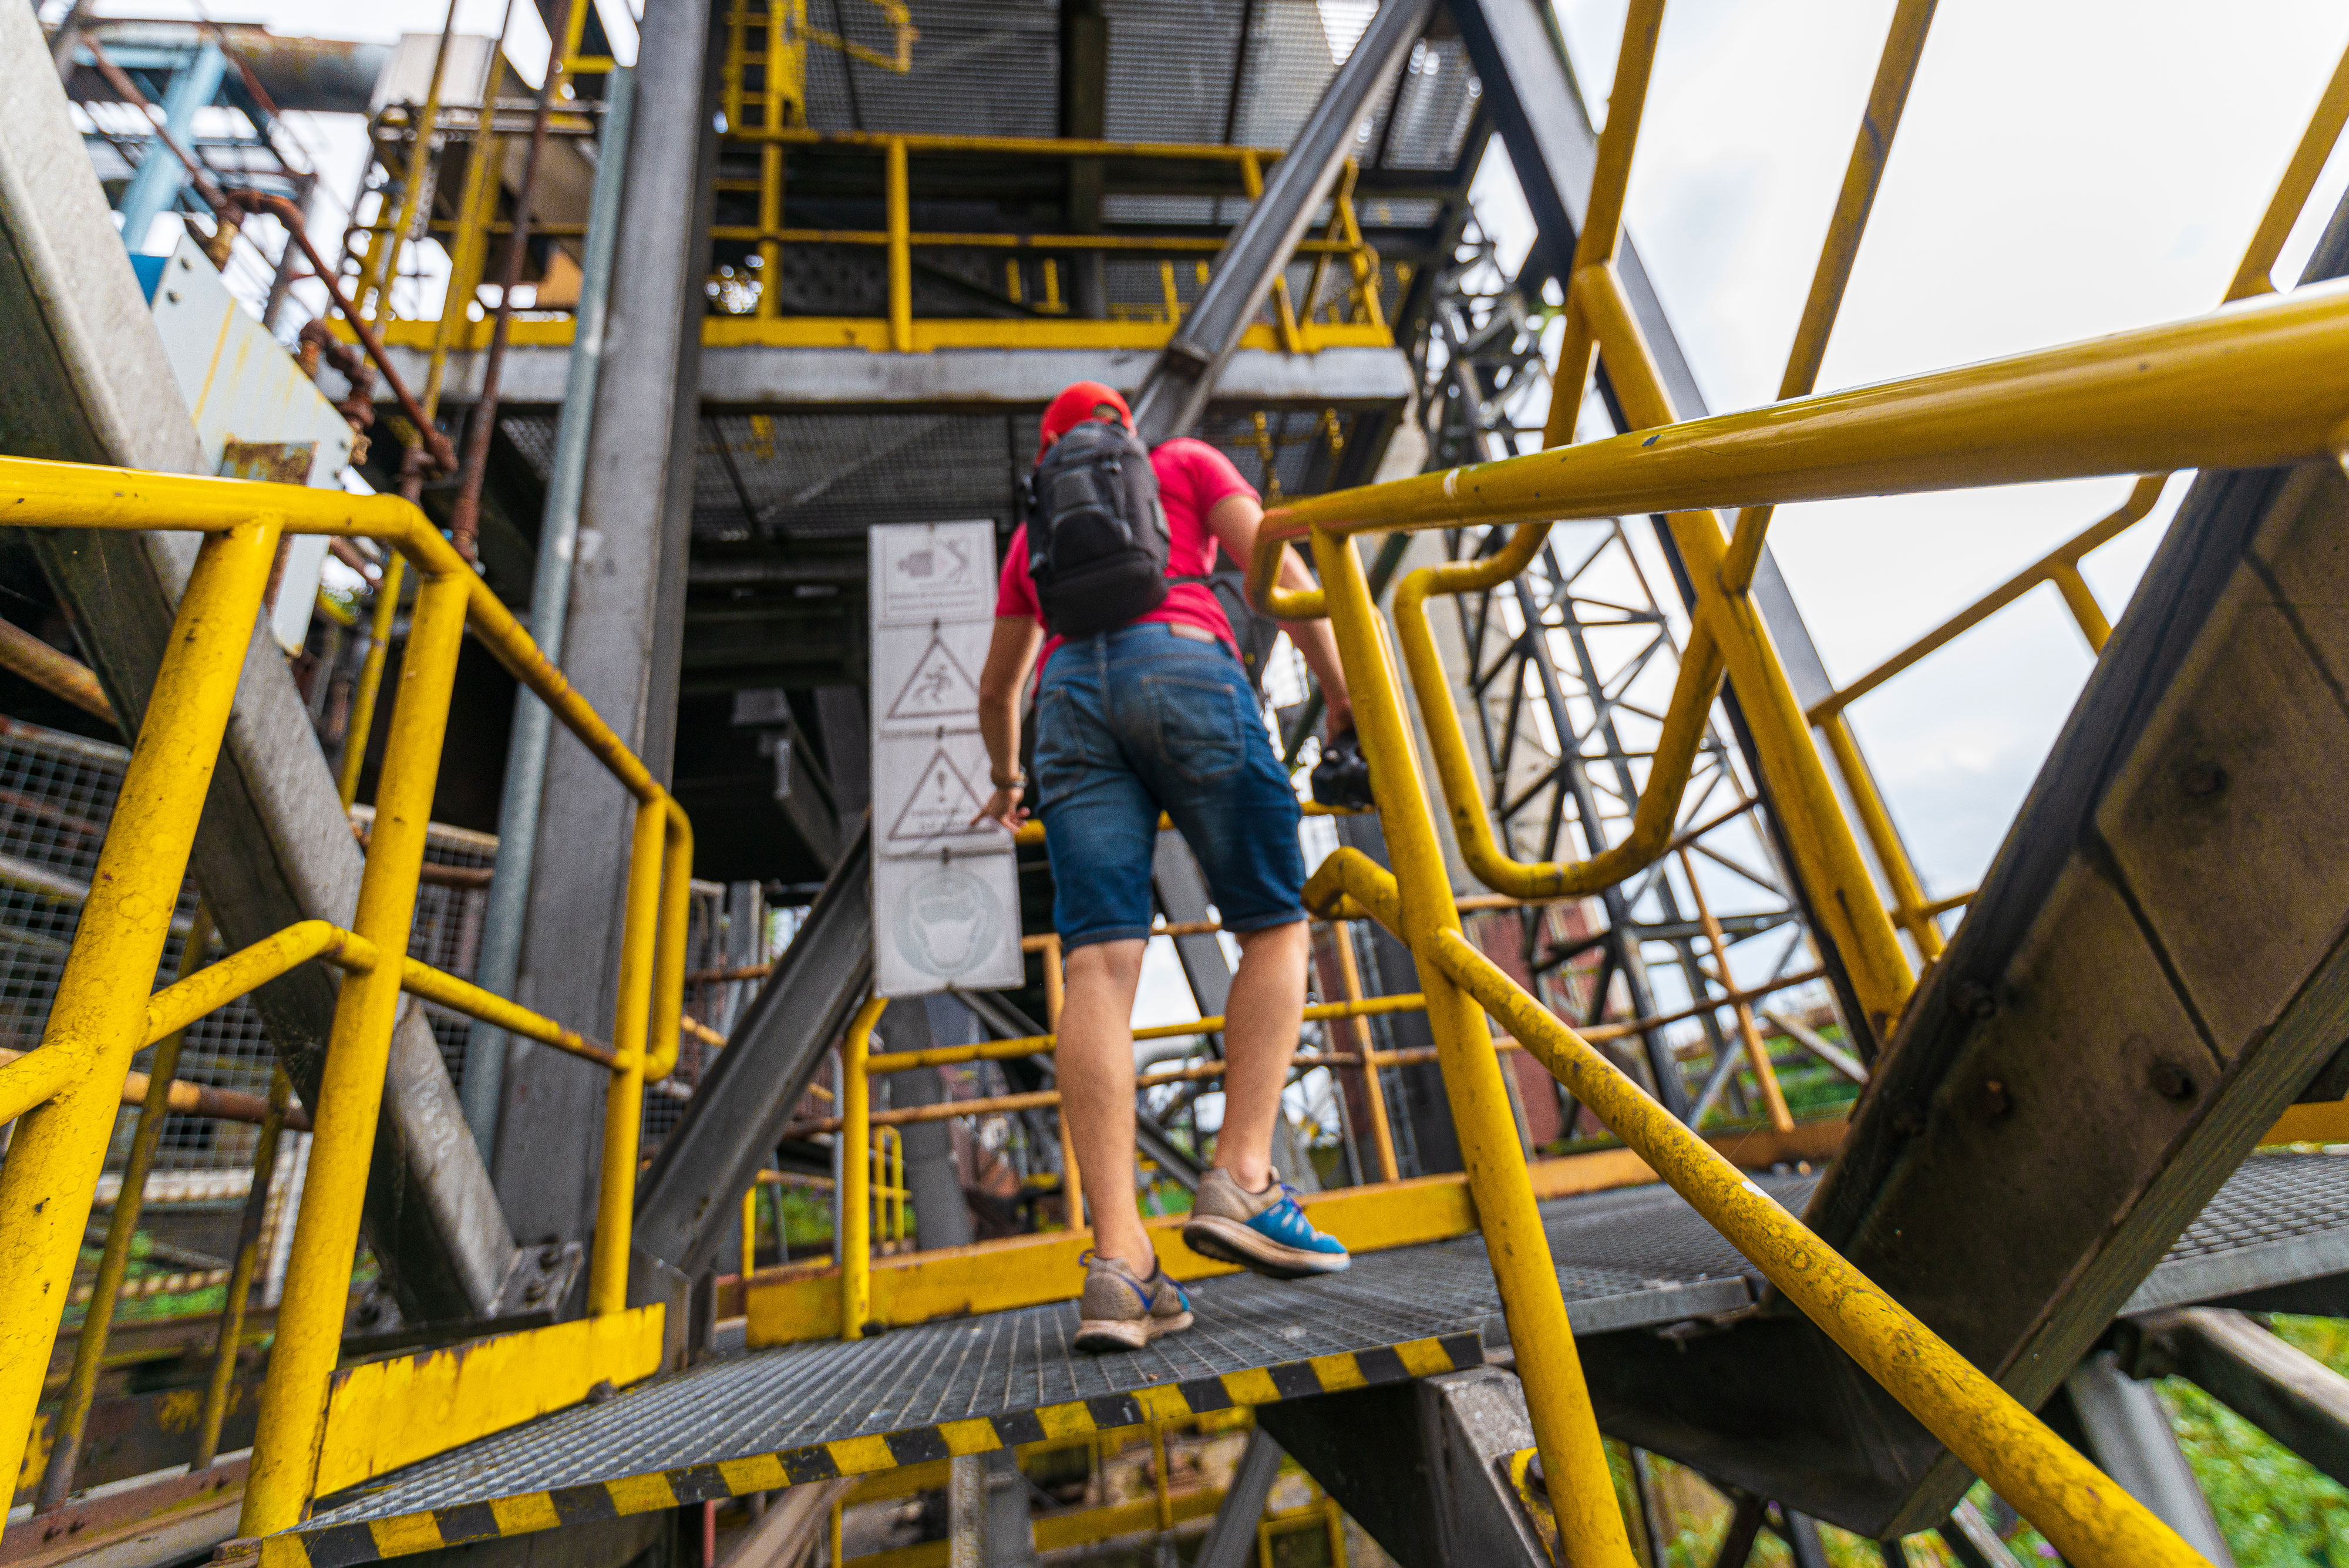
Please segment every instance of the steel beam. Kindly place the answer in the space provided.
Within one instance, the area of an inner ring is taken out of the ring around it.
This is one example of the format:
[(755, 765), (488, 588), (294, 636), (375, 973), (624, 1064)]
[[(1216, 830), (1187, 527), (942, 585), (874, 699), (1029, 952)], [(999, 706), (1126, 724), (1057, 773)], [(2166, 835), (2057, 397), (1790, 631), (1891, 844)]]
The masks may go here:
[[(531, 604), (533, 636), (549, 659), (561, 666), (595, 393), (599, 382), (626, 158), (609, 155), (600, 160), (594, 182), (585, 258), (562, 418), (559, 422), (537, 548)], [(537, 846), (547, 762), (554, 726), (552, 711), (526, 687), (516, 691), (499, 818), (499, 841), (475, 979), (483, 989), (502, 997), (513, 992)], [(461, 1095), (468, 1124), (486, 1159), (494, 1146), (503, 1090), (508, 1033), (484, 1022), (476, 1022), (467, 1038)], [(608, 84), (603, 147), (615, 151), (626, 145), (634, 98), (632, 71), (615, 70)]]
[[(599, 379), (567, 626), (565, 675), (662, 781), (670, 775), (698, 410), (699, 362), (716, 147), (712, 106), (721, 43), (706, 0), (652, 0), (643, 18), (620, 229), (626, 235), (611, 280), (606, 348), (628, 371)], [(584, 749), (564, 742), (550, 753), (539, 834), (565, 851), (535, 861), (516, 995), (525, 1005), (593, 1028), (615, 1007), (630, 804)], [(544, 1052), (510, 1051), (493, 1170), (516, 1231), (535, 1241), (581, 1239), (592, 1220), (597, 1179), (595, 1146), (578, 1130), (599, 1124), (605, 1076)]]
[[(1032, 410), (1077, 379), (1096, 379), (1135, 397), (1158, 357), (1153, 349), (1119, 348), (947, 348), (916, 354), (874, 353), (867, 349), (729, 344), (704, 348), (700, 385), (706, 410), (759, 412), (780, 407), (854, 410), (877, 404), (946, 405), (971, 410)], [(1401, 348), (1357, 345), (1325, 348), (1307, 356), (1247, 347), (1233, 353), (1216, 383), (1215, 399), (1245, 407), (1401, 408), (1413, 393), (1409, 358)], [(502, 403), (512, 408), (555, 405), (564, 398), (569, 352), (564, 347), (516, 344), (510, 348), (501, 379)], [(476, 401), (485, 356), (460, 351), (449, 356), (443, 402), (453, 409)], [(420, 384), (428, 358), (420, 350), (393, 348), (388, 355), (404, 378)]]
[(1961, 1501), (1935, 1533), (1950, 1554), (1958, 1559), (1963, 1568), (2019, 1568), (2013, 1554), (1971, 1502)]
[(1713, 1568), (1745, 1568), (1767, 1517), (1767, 1502), (1759, 1497), (1744, 1496), (1736, 1502), (1727, 1529), (1714, 1558)]
[(2141, 1348), (2131, 1370), (2136, 1376), (2174, 1375), (2186, 1377), (2332, 1479), (2349, 1485), (2349, 1380), (2284, 1341), (2240, 1312), (2198, 1308), (2159, 1314), (2137, 1322)]
[(1551, 1562), (1510, 1481), (1509, 1460), (1535, 1444), (1522, 1387), (1514, 1373), (1489, 1366), (1424, 1379), (1259, 1407), (1257, 1421), (1402, 1568), (1438, 1568), (1451, 1564), (1531, 1565)]
[(1796, 1568), (1830, 1568), (1816, 1522), (1806, 1515), (1782, 1506), (1774, 1528), (1787, 1546)]
[(870, 860), (865, 835), (857, 835), (804, 923), (734, 1030), (641, 1181), (633, 1234), (636, 1250), (653, 1278), (693, 1277), (710, 1264), (738, 1213), (740, 1198), (774, 1148), (786, 1121), (834, 1041), (843, 1033), (869, 989), (871, 977)]
[(1195, 1560), (1194, 1568), (1246, 1568), (1258, 1560), (1258, 1525), (1285, 1457), (1281, 1446), (1261, 1425), (1249, 1433), (1243, 1453), (1205, 1542)]
[(1134, 401), (1135, 426), (1144, 443), (1154, 446), (1193, 429), (1205, 411), (1225, 366), (1253, 323), (1322, 201), (1329, 195), (1345, 159), (1355, 152), (1361, 123), (1425, 27), (1433, 11), (1433, 0), (1385, 0), (1300, 130), (1216, 260), (1209, 285), (1173, 337)]
[(2093, 1457), (2107, 1474), (2219, 1568), (2234, 1568), (2234, 1562), (2208, 1501), (2197, 1484), (2165, 1411), (2153, 1391), (2121, 1370), (2113, 1353), (2105, 1350), (2084, 1361), (2066, 1382), (2064, 1388)]

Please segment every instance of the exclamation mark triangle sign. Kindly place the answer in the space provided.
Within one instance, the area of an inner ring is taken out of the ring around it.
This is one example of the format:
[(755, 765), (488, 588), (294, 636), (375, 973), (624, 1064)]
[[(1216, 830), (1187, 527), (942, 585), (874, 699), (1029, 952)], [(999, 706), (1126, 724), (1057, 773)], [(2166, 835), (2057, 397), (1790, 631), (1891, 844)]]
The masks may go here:
[(892, 842), (917, 841), (970, 831), (970, 822), (984, 805), (943, 748), (934, 753), (887, 836)]

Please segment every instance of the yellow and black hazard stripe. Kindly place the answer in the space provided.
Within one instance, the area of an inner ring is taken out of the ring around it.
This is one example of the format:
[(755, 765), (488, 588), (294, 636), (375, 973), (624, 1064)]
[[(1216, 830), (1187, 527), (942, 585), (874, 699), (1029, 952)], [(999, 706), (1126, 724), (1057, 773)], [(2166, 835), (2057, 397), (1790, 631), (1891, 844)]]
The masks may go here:
[(1042, 1441), (1424, 1376), (1484, 1364), (1481, 1339), (1473, 1332), (1253, 1369), (991, 1417), (941, 1423), (595, 1483), (529, 1492), (359, 1522), (306, 1527), (263, 1541), (262, 1568), (341, 1568), (479, 1540), (516, 1535)]

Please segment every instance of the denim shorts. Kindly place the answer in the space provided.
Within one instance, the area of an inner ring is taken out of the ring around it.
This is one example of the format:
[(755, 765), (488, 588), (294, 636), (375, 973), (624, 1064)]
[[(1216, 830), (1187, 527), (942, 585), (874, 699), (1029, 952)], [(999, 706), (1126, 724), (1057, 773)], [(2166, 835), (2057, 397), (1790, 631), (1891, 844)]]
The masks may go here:
[(1240, 933), (1305, 919), (1299, 800), (1276, 757), (1246, 673), (1224, 644), (1177, 637), (1166, 623), (1142, 623), (1061, 645), (1047, 665), (1036, 702), (1035, 779), (1055, 881), (1055, 924), (1065, 948), (1146, 937), (1152, 926), (1154, 852), (1162, 809), (1197, 857), (1226, 930)]

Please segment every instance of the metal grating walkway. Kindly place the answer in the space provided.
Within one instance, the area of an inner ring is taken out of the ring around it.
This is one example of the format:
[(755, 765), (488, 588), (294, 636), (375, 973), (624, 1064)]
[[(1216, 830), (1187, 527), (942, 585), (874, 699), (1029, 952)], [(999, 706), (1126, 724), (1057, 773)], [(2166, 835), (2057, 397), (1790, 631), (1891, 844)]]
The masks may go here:
[[(336, 1565), (899, 1465), (1042, 1438), (1421, 1376), (1473, 1365), (1506, 1338), (1481, 1238), (1360, 1256), (1347, 1274), (1286, 1285), (1239, 1274), (1189, 1286), (1197, 1324), (1140, 1353), (1090, 1357), (1066, 1349), (1078, 1317), (1073, 1302), (927, 1324), (859, 1342), (828, 1342), (730, 1355), (492, 1437), (388, 1477), (268, 1545), (266, 1563)], [(1744, 1260), (1670, 1190), (1652, 1187), (1556, 1200), (1543, 1206), (1563, 1288), (1580, 1334), (1657, 1325), (1746, 1306), (1759, 1282)], [(2349, 1158), (2284, 1154), (2254, 1158), (2236, 1174), (2146, 1284), (2178, 1300), (2192, 1299), (2195, 1280), (2224, 1278), (2230, 1291), (2349, 1268)], [(1816, 1178), (1763, 1178), (1773, 1198), (1799, 1212)]]

